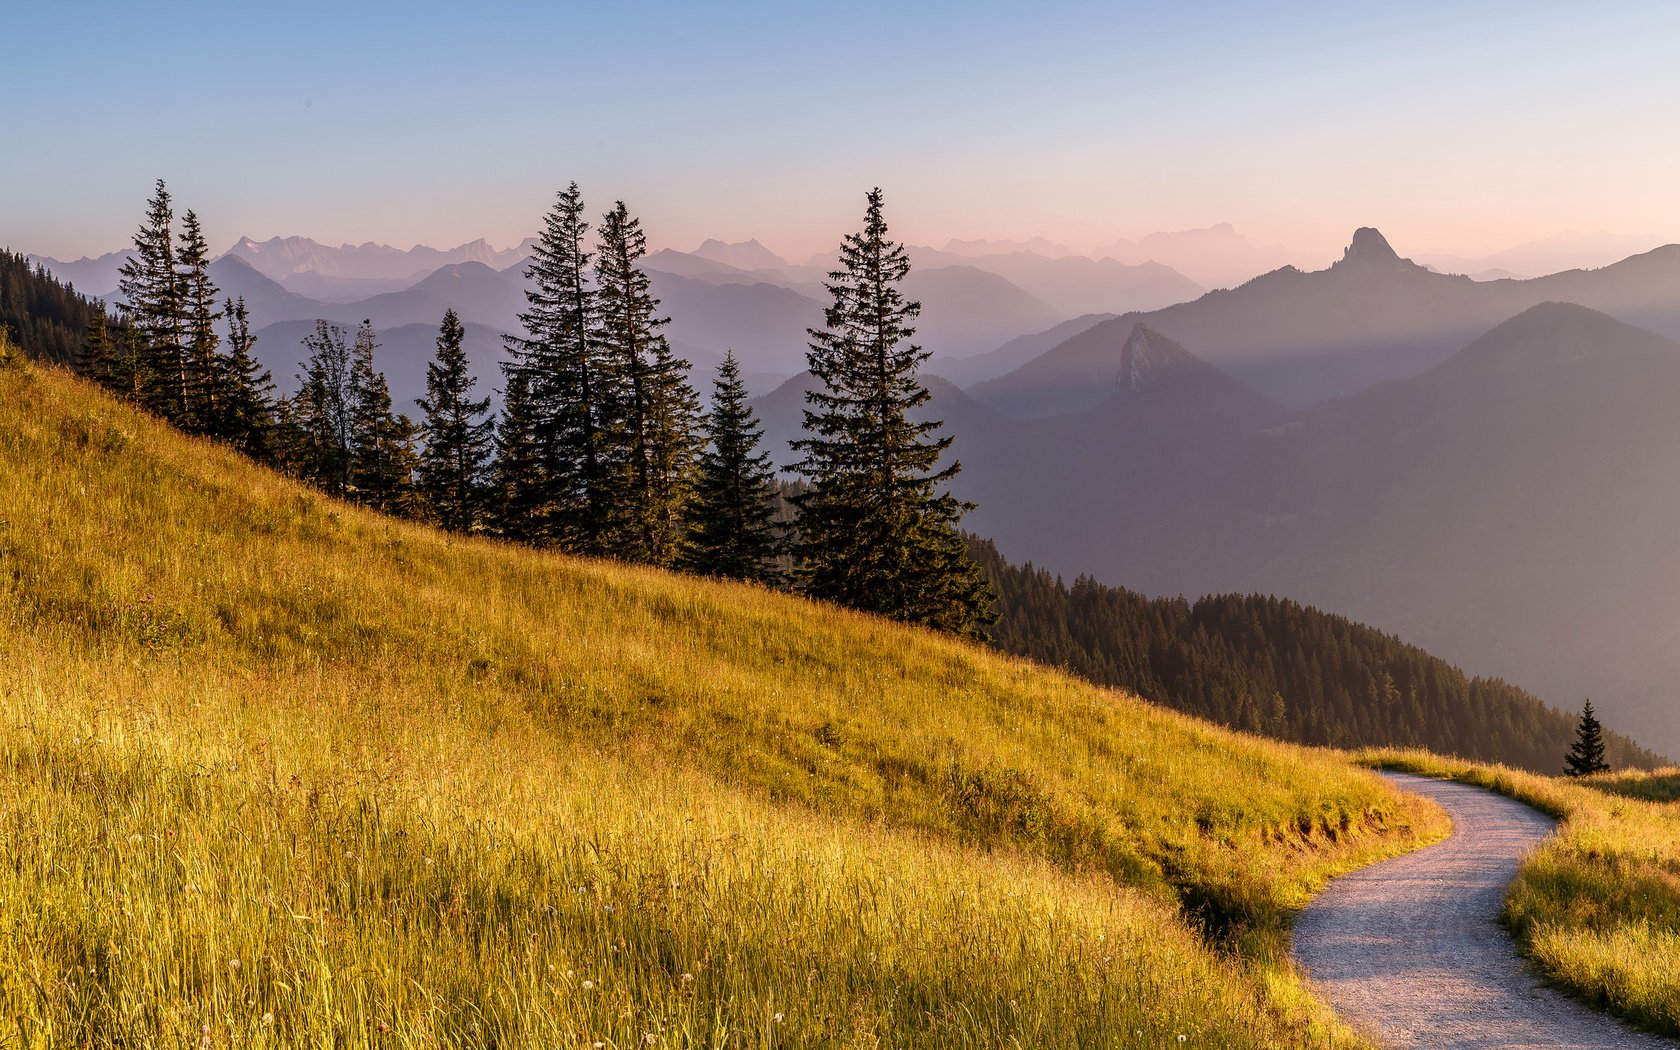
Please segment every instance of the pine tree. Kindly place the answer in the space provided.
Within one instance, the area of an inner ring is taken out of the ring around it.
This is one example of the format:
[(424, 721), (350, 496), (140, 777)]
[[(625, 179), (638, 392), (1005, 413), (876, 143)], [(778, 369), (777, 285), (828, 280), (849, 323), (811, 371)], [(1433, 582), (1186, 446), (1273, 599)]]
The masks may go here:
[(463, 533), (472, 531), (480, 522), (483, 499), (483, 474), (493, 440), (494, 423), (485, 417), (490, 399), (471, 400), (469, 395), (477, 380), (469, 374), (463, 345), (464, 329), (452, 308), (445, 313), (438, 338), (436, 359), (427, 368), (427, 396), (419, 402), (424, 415), (422, 426), (424, 451), (421, 462), (421, 488), (434, 520), (444, 528)]
[(669, 320), (657, 316), (658, 300), (652, 297), (649, 279), (637, 264), (646, 253), (646, 235), (621, 200), (603, 218), (595, 268), (598, 312), (595, 341), (619, 382), (610, 418), (620, 438), (608, 464), (618, 469), (612, 520), (616, 523), (607, 552), (623, 559), (670, 567), (682, 556), (686, 535), (685, 508), (692, 492), (694, 460), (698, 443), (698, 399), (687, 378), (689, 363), (675, 356), (660, 330)]
[(228, 322), (228, 353), (218, 356), (218, 368), (214, 381), (217, 388), (215, 434), (246, 454), (259, 459), (273, 459), (277, 445), (271, 440), (276, 421), (274, 386), (270, 372), (259, 363), (252, 354), (255, 338), (251, 333), (248, 309), (242, 296), (236, 300), (227, 300), (223, 313)]
[(117, 348), (110, 331), (110, 319), (103, 300), (94, 300), (94, 309), (89, 318), (86, 332), (77, 367), (82, 374), (103, 386), (113, 389), (117, 364)]
[(115, 353), (107, 384), (114, 393), (136, 404), (144, 403), (147, 392), (153, 388), (155, 381), (154, 362), (145, 345), (143, 335), (134, 323), (120, 324), (115, 341)]
[(141, 403), (172, 421), (182, 424), (189, 419), (188, 402), (190, 380), (184, 344), (182, 287), (175, 260), (172, 203), (164, 181), (159, 178), (144, 221), (134, 237), (136, 255), (121, 265), (119, 286), (137, 337), (135, 345), (144, 360), (131, 373), (145, 378), (145, 387), (139, 391)]
[(1590, 699), (1584, 702), (1577, 729), (1577, 737), (1565, 758), (1565, 772), (1573, 778), (1610, 770), (1610, 766), (1605, 762), (1605, 743), (1601, 723), (1596, 719)]
[(344, 495), (350, 485), (352, 418), (355, 402), (350, 351), (342, 328), (318, 319), (315, 332), (302, 341), (309, 355), (299, 378), (299, 390), (290, 403), (286, 415), (295, 426), (299, 440), (290, 469), (335, 495)]
[(813, 485), (798, 501), (800, 577), (804, 590), (814, 596), (913, 623), (974, 636), (990, 621), (991, 592), (956, 528), (962, 514), (973, 506), (956, 499), (946, 488), (961, 466), (936, 467), (952, 438), (935, 436), (943, 423), (910, 419), (931, 398), (917, 371), (930, 354), (910, 341), (921, 304), (907, 301), (898, 287), (911, 269), (904, 245), (889, 241), (879, 188), (869, 192), (864, 230), (845, 237), (839, 267), (825, 285), (834, 302), (826, 310), (824, 329), (811, 329), (807, 364), (821, 386), (807, 393), (803, 438), (793, 443), (804, 458), (795, 466)]
[(685, 567), (700, 573), (744, 580), (777, 582), (775, 562), (780, 548), (774, 518), (777, 504), (776, 482), (768, 454), (757, 451), (763, 432), (749, 404), (736, 360), (730, 350), (719, 368), (705, 431), (708, 443), (700, 458), (695, 494), (690, 513), (692, 525)]
[(378, 346), (372, 323), (365, 320), (360, 324), (351, 353), (350, 389), (349, 490), (356, 502), (387, 513), (412, 513), (413, 480), (418, 461), (412, 447), (418, 429), (406, 415), (395, 415), (385, 375), (374, 367), (374, 353)]
[(509, 373), (496, 438), (496, 457), (491, 471), (492, 517), (497, 533), (509, 539), (531, 542), (538, 538), (535, 534), (546, 484), (536, 407), (530, 392), (529, 380), (525, 374), (515, 371)]
[(528, 540), (545, 539), (581, 553), (602, 554), (610, 548), (615, 475), (610, 460), (614, 440), (609, 412), (615, 400), (616, 377), (594, 337), (597, 324), (597, 299), (589, 278), (590, 253), (584, 249), (588, 230), (581, 193), (575, 182), (558, 195), (526, 270), (528, 309), (519, 316), (526, 335), (506, 340), (511, 360), (505, 369), (510, 392), (516, 376), (524, 380), (542, 471), (519, 485), (530, 504), (531, 520), (519, 529)]
[(221, 316), (215, 299), (219, 293), (208, 273), (209, 249), (196, 213), (189, 209), (184, 216), (177, 260), (181, 305), (183, 344), (181, 352), (184, 364), (181, 425), (196, 432), (216, 433), (222, 412), (218, 400), (223, 373), (215, 322)]

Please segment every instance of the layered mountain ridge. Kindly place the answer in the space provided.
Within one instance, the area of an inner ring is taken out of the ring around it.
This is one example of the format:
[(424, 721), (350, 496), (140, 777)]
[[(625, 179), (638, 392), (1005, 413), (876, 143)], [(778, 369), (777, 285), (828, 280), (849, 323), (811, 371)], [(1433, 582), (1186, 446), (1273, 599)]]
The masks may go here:
[(1175, 369), (1184, 382), (1173, 387), (1136, 367), (1166, 338), (1135, 321), (1109, 362), (1099, 405), (1081, 413), (1033, 420), (1007, 419), (980, 437), (964, 431), (986, 417), (971, 410), (957, 414), (955, 453), (965, 465), (954, 490), (981, 503), (968, 524), (1014, 558), (1163, 596), (1234, 591), (1283, 595), (1372, 624), (1481, 674), (1501, 676), (1568, 708), (1589, 695), (1631, 732), (1661, 750), (1680, 751), (1668, 683), (1680, 676), (1680, 594), (1670, 584), (1680, 565), (1680, 488), (1670, 480), (1680, 453), (1680, 417), (1671, 406), (1680, 384), (1680, 343), (1575, 304), (1544, 301), (1495, 326), (1428, 370), (1302, 410), (1289, 410), (1209, 367)]
[(1376, 229), (1360, 228), (1339, 261), (1320, 271), (1279, 268), (1232, 289), (1223, 289), (1158, 310), (1126, 314), (1092, 328), (999, 377), (974, 385), (972, 393), (1008, 414), (1025, 417), (1062, 415), (1092, 407), (1104, 397), (1105, 380), (1134, 324), (1140, 321), (1193, 349), (1201, 357), (1274, 398), (1299, 408), (1424, 371), (1503, 321), (1532, 306), (1551, 300), (1580, 303), (1665, 334), (1680, 334), (1680, 246), (1666, 246), (1600, 269), (1571, 271), (1529, 280), (1477, 281), (1465, 276), (1437, 273), (1400, 256)]

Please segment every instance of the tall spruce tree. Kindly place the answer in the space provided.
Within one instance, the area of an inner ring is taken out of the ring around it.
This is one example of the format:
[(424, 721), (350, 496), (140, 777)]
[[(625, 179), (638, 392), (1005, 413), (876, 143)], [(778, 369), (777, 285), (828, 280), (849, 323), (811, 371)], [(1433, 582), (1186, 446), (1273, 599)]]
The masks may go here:
[(407, 416), (395, 414), (385, 375), (375, 367), (374, 355), (378, 345), (376, 333), (370, 321), (362, 321), (351, 349), (350, 396), (349, 482), (352, 496), (359, 503), (387, 513), (413, 513), (413, 481), (418, 459), (412, 447), (418, 430)]
[(1565, 772), (1573, 778), (1608, 771), (1610, 767), (1605, 760), (1605, 743), (1601, 724), (1595, 715), (1592, 703), (1589, 698), (1584, 704), (1577, 727), (1577, 737), (1565, 759)]
[(793, 444), (804, 457), (795, 466), (813, 485), (798, 498), (800, 579), (810, 595), (901, 620), (973, 636), (991, 621), (992, 594), (956, 527), (963, 513), (972, 507), (952, 496), (946, 487), (961, 467), (955, 461), (939, 470), (938, 461), (951, 444), (950, 436), (936, 436), (943, 423), (910, 418), (931, 396), (917, 374), (930, 353), (910, 342), (921, 304), (905, 300), (899, 286), (911, 269), (904, 245), (889, 241), (880, 188), (868, 193), (864, 229), (844, 239), (839, 266), (825, 285), (833, 301), (826, 311), (824, 328), (809, 330), (808, 366), (821, 386), (808, 392), (803, 437)]
[(83, 375), (108, 388), (115, 388), (118, 350), (110, 330), (110, 319), (103, 300), (95, 300), (88, 321), (87, 330), (76, 367)]
[[(115, 353), (107, 385), (117, 395), (137, 404), (145, 404), (147, 391), (152, 390), (155, 379), (152, 358), (146, 348), (143, 335), (136, 324), (124, 323), (119, 325), (115, 341)], [(132, 314), (124, 314), (125, 318), (131, 322)]]
[(353, 386), (351, 353), (342, 327), (318, 319), (315, 332), (302, 341), (308, 354), (297, 392), (287, 408), (286, 418), (296, 428), (297, 446), (293, 451), (291, 470), (335, 495), (342, 495), (350, 488), (352, 419), (356, 403)]
[(692, 525), (685, 567), (703, 574), (770, 583), (777, 581), (778, 532), (774, 522), (778, 494), (769, 454), (757, 451), (763, 432), (747, 400), (747, 392), (732, 351), (728, 351), (715, 379), (711, 410), (706, 419), (707, 444), (701, 454), (690, 514)]
[(191, 382), (185, 348), (183, 294), (175, 257), (172, 202), (164, 181), (159, 179), (147, 208), (147, 216), (133, 238), (136, 254), (121, 265), (119, 286), (136, 339), (134, 345), (141, 356), (131, 374), (144, 378), (145, 386), (138, 391), (141, 403), (178, 424), (190, 419), (188, 400)]
[(617, 468), (613, 532), (607, 552), (623, 559), (670, 567), (682, 557), (687, 529), (685, 509), (692, 492), (694, 464), (698, 443), (698, 398), (688, 380), (688, 362), (675, 356), (660, 329), (669, 321), (656, 315), (659, 301), (652, 296), (649, 279), (638, 263), (646, 255), (646, 239), (639, 222), (620, 200), (602, 219), (595, 267), (597, 308), (595, 340), (617, 381), (611, 418), (618, 440), (609, 464)]
[(421, 429), (424, 443), (419, 482), (433, 520), (446, 529), (468, 533), (480, 524), (483, 501), (483, 474), (493, 441), (494, 422), (486, 418), (489, 398), (474, 400), (469, 397), (477, 379), (469, 374), (463, 344), (464, 330), (453, 308), (444, 315), (437, 341), (436, 359), (427, 368), (427, 394), (419, 403), (424, 415)]
[(582, 553), (603, 554), (611, 548), (616, 478), (612, 460), (615, 437), (611, 413), (618, 378), (594, 337), (597, 326), (597, 299), (589, 279), (590, 253), (584, 248), (588, 230), (581, 193), (575, 181), (557, 196), (526, 269), (528, 309), (519, 315), (525, 335), (507, 337), (510, 361), (505, 368), (510, 393), (516, 377), (523, 380), (542, 469), (519, 485), (531, 505), (521, 530), (526, 540), (546, 540)]
[(223, 312), (228, 324), (227, 353), (219, 356), (217, 373), (213, 379), (217, 389), (215, 434), (246, 454), (258, 459), (272, 460), (277, 444), (271, 440), (276, 421), (274, 389), (271, 373), (252, 356), (255, 340), (250, 328), (249, 312), (242, 296), (226, 302)]
[(200, 433), (216, 433), (223, 409), (218, 403), (224, 376), (215, 323), (220, 316), (217, 301), (219, 292), (208, 274), (209, 249), (196, 213), (190, 209), (184, 215), (177, 256), (178, 278), (181, 301), (182, 360), (184, 365), (181, 426)]
[(543, 504), (545, 485), (543, 456), (538, 430), (538, 418), (527, 375), (514, 370), (508, 374), (501, 415), (496, 433), (496, 455), (491, 471), (491, 520), (498, 534), (509, 539), (531, 542), (537, 539), (536, 530)]

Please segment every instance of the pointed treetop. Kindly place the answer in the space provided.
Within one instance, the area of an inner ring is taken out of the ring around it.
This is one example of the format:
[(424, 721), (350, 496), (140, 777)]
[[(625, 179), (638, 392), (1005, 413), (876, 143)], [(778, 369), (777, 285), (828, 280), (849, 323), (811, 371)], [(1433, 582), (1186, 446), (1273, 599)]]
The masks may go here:
[(1605, 743), (1601, 724), (1596, 717), (1590, 699), (1584, 703), (1578, 726), (1577, 737), (1565, 759), (1565, 771), (1569, 776), (1576, 777), (1607, 771), (1611, 768), (1605, 760)]

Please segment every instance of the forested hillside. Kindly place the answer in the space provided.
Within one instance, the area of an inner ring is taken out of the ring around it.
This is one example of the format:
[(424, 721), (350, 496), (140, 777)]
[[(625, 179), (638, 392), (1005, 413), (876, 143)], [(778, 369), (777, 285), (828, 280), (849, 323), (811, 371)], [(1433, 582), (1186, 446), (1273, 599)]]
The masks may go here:
[(76, 361), (90, 322), (99, 309), (68, 285), (60, 283), (20, 254), (0, 249), (0, 326), (6, 327), (18, 343), (40, 358), (60, 364), (70, 364)]
[[(984, 567), (999, 598), (991, 639), (997, 647), (1217, 722), (1290, 741), (1348, 747), (1413, 747), (1556, 774), (1575, 731), (1575, 719), (1502, 680), (1468, 677), (1456, 667), (1390, 635), (1292, 601), (1257, 595), (1217, 595), (1196, 600), (1156, 599), (1081, 577), (1070, 586), (1043, 569), (1008, 564), (990, 541), (971, 539), (970, 552)], [(1609, 734), (1607, 754), (1612, 766), (1652, 767), (1662, 759), (1624, 736)]]

